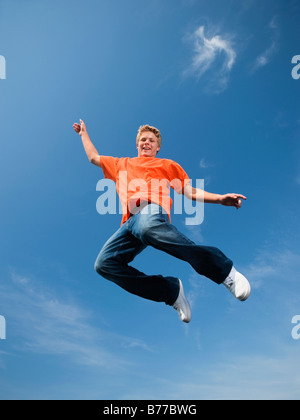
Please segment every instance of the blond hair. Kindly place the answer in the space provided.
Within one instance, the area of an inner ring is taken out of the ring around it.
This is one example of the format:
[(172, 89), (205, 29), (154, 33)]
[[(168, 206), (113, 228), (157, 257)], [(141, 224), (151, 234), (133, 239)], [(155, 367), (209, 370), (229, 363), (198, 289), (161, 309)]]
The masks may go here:
[(146, 131), (150, 131), (154, 133), (157, 138), (159, 147), (161, 147), (161, 135), (160, 131), (156, 128), (152, 126), (148, 125), (142, 125), (144, 126), (140, 126), (138, 132), (136, 140), (137, 146), (142, 133)]

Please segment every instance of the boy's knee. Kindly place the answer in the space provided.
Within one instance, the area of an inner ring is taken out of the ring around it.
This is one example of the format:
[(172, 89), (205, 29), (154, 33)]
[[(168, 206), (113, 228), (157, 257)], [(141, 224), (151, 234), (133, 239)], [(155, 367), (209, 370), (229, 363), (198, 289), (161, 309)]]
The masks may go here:
[(102, 275), (105, 271), (106, 262), (105, 264), (105, 258), (102, 257), (104, 256), (99, 255), (96, 260), (94, 264), (94, 268), (96, 272), (100, 275)]

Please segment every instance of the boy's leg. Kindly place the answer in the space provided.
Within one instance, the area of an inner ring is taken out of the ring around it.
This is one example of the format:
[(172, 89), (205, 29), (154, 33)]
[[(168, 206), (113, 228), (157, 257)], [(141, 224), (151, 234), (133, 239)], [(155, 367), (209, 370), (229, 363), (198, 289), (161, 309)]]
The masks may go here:
[(176, 227), (170, 224), (168, 215), (163, 213), (162, 208), (155, 204), (151, 204), (146, 207), (137, 215), (133, 216), (131, 223), (131, 230), (134, 236), (146, 245), (150, 245), (175, 257), (188, 262), (199, 274), (204, 275), (220, 285), (226, 279), (233, 266), (233, 262), (222, 253), (218, 248), (198, 245), (179, 232)]
[(138, 216), (132, 219), (132, 233), (146, 245), (150, 245), (171, 255), (188, 262), (200, 274), (209, 278), (218, 284), (223, 283), (230, 292), (238, 299), (242, 301), (246, 300), (249, 296), (251, 291), (251, 287), (247, 279), (233, 267), (233, 262), (221, 251), (217, 248), (198, 245), (193, 242), (177, 230), (176, 227), (170, 224), (168, 215), (164, 214), (162, 208), (155, 204), (151, 204), (144, 208)]
[(132, 222), (129, 220), (108, 240), (97, 257), (95, 264), (95, 269), (100, 275), (109, 280), (131, 293), (147, 299), (159, 302), (164, 302), (169, 305), (173, 305), (178, 296), (180, 286), (177, 278), (171, 277), (164, 277), (160, 275), (153, 275), (149, 276), (128, 265), (147, 245), (131, 233), (128, 228), (128, 223)]

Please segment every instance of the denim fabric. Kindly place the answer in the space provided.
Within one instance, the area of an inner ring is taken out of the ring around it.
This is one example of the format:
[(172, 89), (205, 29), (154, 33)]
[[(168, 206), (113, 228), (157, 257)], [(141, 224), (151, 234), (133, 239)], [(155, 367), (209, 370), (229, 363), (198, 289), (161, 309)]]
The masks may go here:
[(159, 205), (151, 203), (142, 209), (138, 214), (132, 215), (106, 243), (97, 257), (95, 264), (95, 270), (103, 277), (115, 283), (127, 291), (131, 293), (147, 299), (159, 302), (164, 302), (168, 305), (173, 305), (179, 294), (179, 282), (178, 278), (159, 275), (147, 275), (128, 265), (134, 258), (149, 245), (187, 262), (201, 275), (204, 275), (218, 284), (222, 283), (228, 275), (233, 265), (232, 261), (227, 258), (218, 248), (198, 245), (179, 232), (175, 226), (170, 223), (168, 216)]

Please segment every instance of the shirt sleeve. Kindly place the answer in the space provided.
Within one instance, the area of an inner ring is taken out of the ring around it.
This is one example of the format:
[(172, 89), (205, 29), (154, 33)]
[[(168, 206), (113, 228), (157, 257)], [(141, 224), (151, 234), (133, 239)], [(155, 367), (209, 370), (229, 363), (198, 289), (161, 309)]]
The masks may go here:
[(100, 159), (100, 164), (104, 174), (105, 178), (111, 179), (112, 180), (116, 182), (117, 177), (118, 169), (119, 158), (117, 158), (109, 156), (102, 156), (101, 154)]
[(190, 179), (189, 177), (182, 167), (177, 163), (173, 161), (170, 162), (169, 170), (169, 174), (170, 178), (169, 177), (170, 187), (173, 188), (177, 193), (181, 193), (183, 189), (186, 185), (190, 183)]

